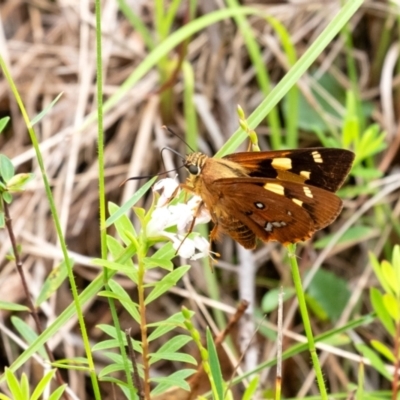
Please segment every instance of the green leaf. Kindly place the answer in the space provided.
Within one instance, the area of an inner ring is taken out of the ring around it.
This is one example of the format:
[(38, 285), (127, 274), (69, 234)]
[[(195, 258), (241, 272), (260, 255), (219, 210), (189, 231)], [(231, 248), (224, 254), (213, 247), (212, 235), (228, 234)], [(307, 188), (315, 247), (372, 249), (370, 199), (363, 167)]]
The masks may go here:
[(377, 179), (383, 176), (382, 172), (376, 168), (371, 167), (371, 168), (366, 167), (362, 166), (356, 166), (352, 168), (351, 175), (360, 178), (364, 180), (368, 180)]
[(22, 391), (19, 383), (16, 376), (15, 377), (14, 373), (8, 368), (5, 369), (5, 374), (8, 387), (11, 393), (14, 400), (25, 400), (22, 396)]
[(14, 167), (10, 159), (4, 155), (0, 153), (0, 177), (7, 183), (14, 176), (15, 172)]
[(4, 212), (0, 211), (0, 228), (4, 228), (5, 226), (5, 219)]
[(29, 400), (38, 400), (48, 385), (50, 384), (51, 380), (55, 374), (55, 370), (53, 369), (46, 373), (40, 381), (36, 387)]
[[(38, 336), (36, 332), (27, 324), (21, 319), (17, 317), (13, 316), (12, 315), (11, 320), (11, 321), (15, 328), (19, 333), (26, 341), (29, 344), (33, 343), (37, 338)], [(43, 346), (39, 348), (39, 352), (42, 358), (43, 358), (48, 361), (48, 357), (46, 352)]]
[(397, 323), (399, 322), (400, 317), (399, 308), (399, 304), (397, 300), (393, 295), (389, 293), (385, 293), (383, 296), (383, 303), (386, 309), (390, 315), (393, 320)]
[(397, 279), (395, 271), (391, 264), (386, 260), (381, 261), (381, 269), (383, 278), (384, 278), (387, 285), (390, 289), (389, 293), (394, 294), (399, 297), (399, 293), (400, 289), (397, 285)]
[(156, 353), (152, 353), (156, 355), (160, 352), (174, 352), (178, 350), (192, 340), (192, 338), (188, 335), (179, 335), (175, 336), (169, 340), (158, 349)]
[[(122, 214), (119, 218), (115, 220), (114, 225), (117, 231), (119, 236), (126, 245), (128, 245), (131, 243), (131, 239), (127, 235), (128, 231), (133, 237), (137, 238), (137, 234), (135, 228), (130, 220), (126, 214)], [(109, 202), (108, 204), (109, 212), (111, 216), (118, 212), (119, 209), (120, 208), (113, 203)]]
[(100, 259), (93, 259), (92, 262), (95, 265), (99, 265), (124, 274), (130, 278), (133, 282), (137, 284), (138, 282), (138, 273), (136, 267), (131, 265), (127, 265), (112, 261)]
[(154, 177), (141, 187), (134, 195), (131, 199), (130, 199), (123, 205), (113, 214), (106, 220), (106, 227), (109, 227), (123, 215), (131, 209), (149, 189), (155, 181), (156, 181), (157, 177)]
[(22, 192), (27, 184), (29, 182), (34, 179), (34, 174), (30, 173), (21, 173), (13, 176), (7, 183), (7, 190), (11, 193), (15, 193)]
[[(379, 230), (368, 226), (360, 225), (356, 225), (358, 226), (353, 226), (348, 229), (341, 237), (337, 243), (337, 245), (350, 246), (358, 243), (363, 242), (369, 238), (373, 237), (378, 235)], [(313, 244), (316, 249), (322, 249), (326, 247), (331, 240), (333, 235), (324, 235), (324, 237)]]
[(379, 291), (379, 290), (375, 288), (370, 288), (370, 300), (374, 310), (376, 313), (380, 321), (390, 335), (394, 337), (396, 329), (393, 321), (384, 304), (383, 299), (383, 295)]
[(118, 299), (124, 308), (139, 325), (141, 322), (141, 318), (138, 309), (138, 304), (133, 301), (123, 287), (119, 283), (112, 279), (109, 282), (110, 289), (116, 294)]
[(24, 373), (22, 373), (20, 385), (23, 399), (29, 399), (30, 397), (30, 390), (29, 383), (27, 377), (28, 376)]
[(12, 195), (8, 192), (3, 192), (2, 195), (3, 199), (7, 204), (11, 204), (12, 200)]
[(197, 365), (197, 361), (191, 355), (180, 353), (175, 353), (177, 352), (169, 353), (166, 352), (162, 353), (152, 354), (150, 359), (152, 364), (160, 360), (165, 360), (174, 361), (193, 364), (193, 365)]
[(29, 308), (26, 306), (20, 304), (4, 301), (0, 301), (0, 308), (1, 310), (18, 311), (29, 311)]
[(164, 277), (158, 282), (156, 284), (153, 290), (150, 292), (145, 301), (146, 306), (147, 305), (167, 291), (179, 281), (183, 275), (187, 273), (190, 268), (190, 265), (185, 265), (175, 269)]
[[(263, 296), (261, 304), (261, 308), (264, 313), (269, 313), (277, 309), (278, 305), (279, 295), (281, 291), (281, 289), (279, 288), (275, 288), (270, 290)], [(287, 287), (283, 289), (283, 301), (286, 301), (292, 297), (295, 293), (295, 289), (291, 287)]]
[(63, 94), (62, 92), (47, 106), (37, 115), (31, 120), (31, 126), (33, 126), (38, 122), (52, 109), (59, 99)]
[(389, 349), (386, 345), (377, 340), (371, 340), (371, 342), (370, 342), (373, 348), (376, 350), (391, 362), (394, 364), (395, 364), (396, 360), (396, 358), (394, 354), (393, 349)]
[(255, 375), (251, 380), (243, 395), (242, 400), (251, 400), (255, 398), (255, 393), (257, 389), (259, 380), (259, 375)]
[(190, 376), (197, 372), (193, 369), (183, 369), (168, 375), (170, 376), (162, 377), (151, 378), (149, 381), (159, 383), (151, 392), (152, 397), (166, 392), (169, 389), (173, 387), (178, 387), (184, 389), (182, 390), (190, 391), (190, 386), (187, 382), (186, 379)]
[[(185, 317), (183, 316), (181, 312), (179, 312), (164, 320), (154, 323), (148, 324), (147, 327), (149, 328), (157, 326), (156, 328), (148, 337), (149, 342), (158, 338), (162, 336), (173, 329), (184, 326)], [(190, 317), (194, 316), (194, 312), (190, 311)]]
[(207, 326), (206, 335), (207, 347), (209, 358), (210, 371), (214, 381), (217, 396), (218, 399), (223, 400), (224, 398), (224, 383), (223, 379), (220, 365), (217, 352), (215, 346), (211, 333), (209, 328)]
[(61, 386), (54, 390), (54, 392), (49, 396), (49, 400), (56, 400), (60, 399), (64, 392), (67, 387), (67, 384), (65, 384)]
[(127, 247), (123, 246), (118, 240), (111, 236), (107, 234), (107, 245), (108, 249), (111, 254), (113, 259), (117, 260), (125, 265), (131, 266), (132, 268), (136, 268), (131, 258), (136, 254), (137, 250), (135, 246), (131, 244)]
[[(64, 259), (57, 267), (52, 269), (46, 280), (42, 286), (41, 290), (35, 302), (35, 306), (39, 306), (51, 296), (58, 289), (68, 276), (67, 266)], [(74, 261), (71, 259), (69, 259), (69, 263), (73, 269)]]
[(387, 370), (384, 364), (377, 354), (370, 348), (367, 345), (363, 344), (356, 344), (356, 347), (359, 352), (370, 361), (374, 369), (375, 369), (382, 375), (387, 379), (390, 381), (392, 380), (392, 376)]
[(385, 292), (391, 292), (390, 287), (387, 283), (382, 271), (381, 266), (375, 255), (371, 252), (369, 252), (369, 256), (372, 267), (376, 276), (379, 281)]
[(338, 277), (334, 274), (332, 272), (321, 269), (320, 268), (315, 275), (307, 291), (308, 297), (312, 297), (320, 306), (331, 320), (335, 321), (338, 320), (347, 304), (351, 294), (348, 288), (347, 283), (344, 279)]
[(10, 119), (11, 118), (7, 116), (0, 119), (0, 134), (1, 134), (8, 123)]
[(174, 265), (170, 260), (175, 257), (176, 251), (173, 247), (173, 244), (170, 242), (168, 242), (160, 248), (155, 254), (150, 257), (144, 257), (143, 261), (147, 269), (155, 267), (160, 267), (169, 271), (171, 271)]

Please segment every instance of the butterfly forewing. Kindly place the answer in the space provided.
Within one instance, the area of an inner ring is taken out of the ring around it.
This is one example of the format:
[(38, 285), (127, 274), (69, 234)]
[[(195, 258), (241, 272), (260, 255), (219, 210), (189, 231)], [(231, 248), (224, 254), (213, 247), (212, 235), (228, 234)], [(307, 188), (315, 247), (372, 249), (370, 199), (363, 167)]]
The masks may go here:
[(354, 153), (343, 149), (327, 148), (309, 148), (302, 149), (279, 151), (253, 152), (239, 153), (230, 154), (224, 158), (237, 163), (249, 171), (249, 176), (271, 178), (286, 181), (291, 181), (299, 183), (305, 183), (328, 190), (332, 192), (336, 191), (342, 184), (349, 172), (354, 158)]

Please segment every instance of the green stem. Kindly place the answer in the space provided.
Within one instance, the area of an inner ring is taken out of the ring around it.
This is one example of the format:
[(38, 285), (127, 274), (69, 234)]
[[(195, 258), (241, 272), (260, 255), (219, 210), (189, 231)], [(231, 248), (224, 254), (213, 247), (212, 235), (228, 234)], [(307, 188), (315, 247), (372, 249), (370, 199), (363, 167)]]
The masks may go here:
[(308, 343), (310, 353), (322, 400), (328, 400), (328, 398), (322, 371), (317, 354), (310, 321), (308, 313), (303, 289), (298, 265), (296, 255), (296, 246), (292, 244), (288, 246), (288, 255), (291, 267), (292, 274), (299, 305), (299, 307)]
[(138, 261), (138, 287), (137, 285), (140, 318), (141, 318), (140, 324), (142, 347), (143, 370), (144, 376), (144, 386), (143, 390), (145, 399), (150, 400), (150, 375), (149, 352), (149, 348), (147, 332), (146, 309), (144, 287), (145, 289), (145, 283), (144, 281), (146, 269), (145, 265), (143, 261), (145, 254), (143, 254), (143, 244), (140, 244), (137, 255)]
[[(106, 219), (105, 177), (104, 174), (104, 142), (103, 119), (103, 82), (102, 47), (101, 8), (101, 4), (100, 0), (96, 0), (96, 52), (97, 74), (97, 93), (98, 133), (98, 145), (99, 197), (100, 230), (101, 250), (102, 259), (107, 259), (107, 242)], [(115, 329), (120, 351), (122, 357), (124, 370), (130, 392), (130, 397), (134, 398), (135, 394), (130, 367), (125, 349), (125, 345), (114, 300), (112, 297), (108, 297), (108, 301), (113, 322)], [(104, 267), (104, 286), (107, 291), (111, 291), (108, 284), (110, 277), (110, 271)]]

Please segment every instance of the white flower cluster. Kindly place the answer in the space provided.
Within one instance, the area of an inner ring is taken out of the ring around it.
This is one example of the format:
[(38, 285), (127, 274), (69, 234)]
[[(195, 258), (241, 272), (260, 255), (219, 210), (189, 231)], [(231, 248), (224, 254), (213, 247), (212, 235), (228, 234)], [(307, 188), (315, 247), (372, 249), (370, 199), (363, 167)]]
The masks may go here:
[[(195, 217), (195, 224), (210, 222), (210, 214), (204, 205), (200, 205), (202, 200), (199, 196), (194, 196), (186, 203), (182, 203), (174, 205), (169, 205), (170, 199), (179, 194), (180, 190), (179, 184), (176, 179), (167, 178), (159, 181), (154, 185), (153, 190), (156, 191), (162, 190), (161, 195), (153, 212), (152, 217), (147, 226), (146, 235), (150, 237), (165, 236), (171, 240), (175, 249), (181, 257), (187, 258), (193, 260), (209, 256), (210, 252), (210, 244), (204, 237), (196, 235), (193, 239), (185, 237), (185, 231), (191, 224)], [(176, 225), (178, 233), (167, 232), (166, 229)]]

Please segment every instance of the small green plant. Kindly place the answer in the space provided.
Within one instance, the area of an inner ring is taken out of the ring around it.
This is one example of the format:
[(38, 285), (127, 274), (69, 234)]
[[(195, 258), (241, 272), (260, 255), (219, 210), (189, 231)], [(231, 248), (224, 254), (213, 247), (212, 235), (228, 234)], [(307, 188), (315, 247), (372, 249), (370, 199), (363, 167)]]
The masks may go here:
[[(25, 373), (22, 374), (20, 382), (15, 375), (10, 369), (6, 368), (5, 371), (6, 382), (11, 395), (11, 398), (5, 394), (0, 393), (0, 400), (37, 400), (41, 398), (44, 394), (56, 372), (55, 370), (48, 371), (39, 382), (31, 394), (30, 384), (27, 377)], [(60, 399), (64, 392), (67, 385), (63, 385), (55, 389), (49, 396), (45, 397), (50, 400), (56, 400)]]
[[(383, 290), (382, 291), (374, 287), (370, 289), (370, 300), (373, 308), (380, 322), (386, 331), (392, 342), (390, 346), (379, 340), (372, 339), (370, 342), (372, 349), (366, 345), (360, 343), (357, 347), (362, 354), (369, 359), (373, 367), (383, 376), (387, 379), (392, 382), (392, 398), (397, 400), (399, 392), (400, 345), (400, 246), (396, 245), (393, 249), (391, 262), (386, 260), (379, 262), (375, 256), (370, 252), (370, 260), (376, 276)], [(393, 365), (393, 370), (390, 372), (381, 357)]]

